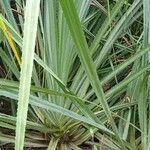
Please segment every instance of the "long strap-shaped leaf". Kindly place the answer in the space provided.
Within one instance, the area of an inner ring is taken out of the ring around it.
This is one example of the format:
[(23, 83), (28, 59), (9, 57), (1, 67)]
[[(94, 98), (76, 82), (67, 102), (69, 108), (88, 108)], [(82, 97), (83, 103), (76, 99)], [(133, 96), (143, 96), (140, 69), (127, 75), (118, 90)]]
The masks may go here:
[(14, 54), (16, 58), (19, 65), (21, 65), (21, 61), (17, 50), (16, 49), (15, 45), (8, 31), (6, 26), (5, 25), (5, 24), (2, 19), (2, 17), (0, 14), (0, 27), (4, 33), (6, 38), (7, 39), (10, 46), (11, 47)]
[(35, 42), (37, 29), (38, 19), (39, 10), (40, 0), (27, 0), (26, 3), (25, 19), (24, 28), (23, 46), (22, 51), (22, 58), (21, 73), (19, 90), (18, 107), (17, 114), (16, 133), (15, 146), (15, 150), (23, 150), (24, 143), (25, 131), (27, 115), (29, 99), (30, 89), (32, 72), (34, 56)]
[[(102, 87), (97, 74), (96, 69), (93, 62), (92, 61), (87, 43), (83, 33), (79, 19), (74, 5), (73, 0), (60, 0), (60, 3), (63, 10), (63, 12), (66, 18), (67, 23), (71, 33), (73, 39), (75, 43), (77, 48), (77, 52), (79, 56), (83, 66), (87, 74), (88, 79), (89, 79), (92, 86), (97, 96), (100, 101), (103, 108), (109, 120), (116, 135), (119, 141), (121, 142), (118, 132), (118, 131), (113, 118), (111, 114), (111, 112), (107, 103), (106, 100)], [(125, 149), (124, 145), (122, 144), (123, 147), (121, 148)]]

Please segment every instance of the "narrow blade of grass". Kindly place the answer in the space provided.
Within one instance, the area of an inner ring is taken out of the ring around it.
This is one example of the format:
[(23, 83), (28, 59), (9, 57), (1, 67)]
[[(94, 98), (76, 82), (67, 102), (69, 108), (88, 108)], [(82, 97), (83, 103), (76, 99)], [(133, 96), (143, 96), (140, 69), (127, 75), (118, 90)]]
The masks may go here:
[(19, 91), (18, 105), (17, 116), (16, 131), (15, 146), (15, 150), (23, 150), (24, 144), (25, 131), (27, 115), (29, 99), (30, 89), (31, 79), (33, 66), (34, 54), (35, 43), (37, 27), (39, 10), (40, 0), (27, 0), (26, 4), (25, 19), (24, 28), (24, 32), (22, 54), (22, 58), (21, 73)]

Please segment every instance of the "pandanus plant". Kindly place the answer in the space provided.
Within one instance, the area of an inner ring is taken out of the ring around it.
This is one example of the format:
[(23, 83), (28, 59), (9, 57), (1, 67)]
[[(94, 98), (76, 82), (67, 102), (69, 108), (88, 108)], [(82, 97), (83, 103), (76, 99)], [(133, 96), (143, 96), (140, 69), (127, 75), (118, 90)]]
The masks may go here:
[[(149, 69), (150, 69), (148, 53), (149, 49), (149, 23), (147, 9), (148, 6), (146, 1), (136, 0), (132, 1), (122, 0), (113, 1), (83, 0), (28, 0), (24, 1), (18, 0), (0, 0), (1, 13), (0, 20), (0, 33), (1, 46), (0, 50), (1, 64), (0, 95), (3, 100), (10, 104), (11, 113), (5, 112), (0, 112), (0, 128), (1, 126), (0, 138), (1, 146), (8, 144), (14, 146), (16, 150), (21, 150), (26, 147), (38, 148), (52, 150), (58, 149), (63, 150), (72, 149), (76, 150), (89, 149), (113, 149), (117, 150), (136, 149), (145, 149), (149, 148), (149, 93)], [(144, 30), (142, 24), (142, 17), (144, 11)], [(144, 45), (142, 40), (144, 36)]]

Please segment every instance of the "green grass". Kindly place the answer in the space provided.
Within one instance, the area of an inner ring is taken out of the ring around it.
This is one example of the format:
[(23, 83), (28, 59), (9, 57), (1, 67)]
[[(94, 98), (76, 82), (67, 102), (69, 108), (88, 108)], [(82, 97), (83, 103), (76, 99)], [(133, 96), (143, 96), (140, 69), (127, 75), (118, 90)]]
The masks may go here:
[(26, 0), (26, 2), (19, 0), (0, 0), (0, 7), (1, 16), (0, 25), (0, 55), (1, 61), (0, 76), (0, 101), (8, 105), (9, 113), (4, 109), (0, 114), (0, 147), (3, 148), (7, 146), (15, 147), (15, 150), (22, 150), (26, 147), (31, 148), (38, 148), (50, 150), (68, 150), (66, 149), (81, 150), (87, 148), (91, 150), (105, 149), (124, 150), (148, 150), (150, 146), (149, 143), (150, 138), (149, 121), (149, 72), (150, 68), (149, 59), (149, 52), (150, 48), (149, 43), (149, 3), (145, 0), (120, 0), (116, 1), (92, 0), (51, 0), (47, 1), (41, 0)]

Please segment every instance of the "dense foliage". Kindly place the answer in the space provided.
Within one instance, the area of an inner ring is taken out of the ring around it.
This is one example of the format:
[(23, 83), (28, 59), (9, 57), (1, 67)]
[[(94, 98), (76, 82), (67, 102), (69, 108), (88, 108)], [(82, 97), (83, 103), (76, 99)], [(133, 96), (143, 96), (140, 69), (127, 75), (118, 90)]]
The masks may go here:
[(150, 87), (149, 83), (150, 57), (149, 48), (150, 36), (150, 21), (149, 16), (150, 0), (38, 0), (0, 0), (0, 77), (0, 145), (1, 149), (12, 149), (21, 150), (25, 148), (48, 150), (96, 150), (100, 149), (108, 150), (112, 149), (117, 150), (146, 150), (150, 149), (150, 118), (149, 97)]

